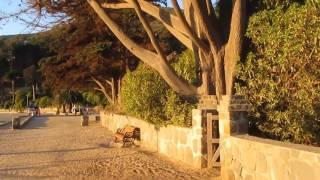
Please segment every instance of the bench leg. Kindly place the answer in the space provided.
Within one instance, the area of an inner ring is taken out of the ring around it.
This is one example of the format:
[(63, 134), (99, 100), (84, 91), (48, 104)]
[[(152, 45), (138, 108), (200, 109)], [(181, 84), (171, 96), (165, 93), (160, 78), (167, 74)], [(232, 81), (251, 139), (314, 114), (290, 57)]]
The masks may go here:
[(131, 145), (134, 145), (134, 138), (124, 138), (123, 141), (123, 147), (127, 147), (125, 146), (129, 144)]

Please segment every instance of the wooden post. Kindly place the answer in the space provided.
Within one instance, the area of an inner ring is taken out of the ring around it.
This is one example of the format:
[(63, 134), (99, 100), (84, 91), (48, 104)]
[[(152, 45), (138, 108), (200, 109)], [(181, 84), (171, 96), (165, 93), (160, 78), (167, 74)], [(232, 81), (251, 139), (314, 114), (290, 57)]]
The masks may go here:
[(14, 118), (12, 118), (12, 129), (20, 129), (21, 125), (20, 127), (20, 118), (18, 117)]
[(89, 116), (85, 115), (84, 115), (82, 116), (81, 117), (81, 126), (88, 126), (89, 122)]
[(95, 118), (96, 122), (100, 121), (100, 116), (95, 116)]
[(208, 164), (207, 162), (208, 167), (212, 167), (213, 163), (212, 159), (211, 161), (213, 155), (212, 140), (213, 139), (212, 134), (212, 125), (213, 125), (212, 121), (213, 117), (212, 119), (212, 113), (208, 113), (207, 116), (207, 158)]

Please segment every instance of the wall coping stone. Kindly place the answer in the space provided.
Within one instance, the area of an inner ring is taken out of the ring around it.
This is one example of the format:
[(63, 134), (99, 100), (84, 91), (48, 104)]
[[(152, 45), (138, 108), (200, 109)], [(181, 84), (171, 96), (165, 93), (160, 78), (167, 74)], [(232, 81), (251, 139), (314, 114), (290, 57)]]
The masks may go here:
[(257, 137), (248, 135), (234, 135), (236, 136), (231, 136), (227, 138), (236, 138), (248, 141), (253, 141), (262, 144), (266, 144), (275, 146), (279, 146), (284, 148), (288, 148), (298, 150), (309, 152), (313, 153), (320, 154), (320, 147), (308, 146), (309, 145), (296, 144), (287, 142), (283, 142), (274, 140)]
[[(115, 116), (125, 117), (129, 119), (134, 119), (136, 121), (148, 124), (150, 126), (155, 126), (155, 125), (145, 120), (137, 118), (137, 117), (132, 116), (125, 114), (115, 113), (103, 111), (104, 115), (108, 115)], [(185, 130), (190, 130), (193, 128), (191, 127), (184, 127), (172, 125), (165, 125), (167, 126), (162, 126), (158, 129), (161, 130), (161, 128), (179, 128)], [(131, 123), (130, 125), (132, 125)]]

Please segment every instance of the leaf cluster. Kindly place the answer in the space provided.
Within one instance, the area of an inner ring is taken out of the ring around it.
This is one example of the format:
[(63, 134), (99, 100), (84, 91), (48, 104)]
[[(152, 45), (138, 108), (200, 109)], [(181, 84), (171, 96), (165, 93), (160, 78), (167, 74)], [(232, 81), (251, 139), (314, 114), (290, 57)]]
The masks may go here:
[(252, 118), (250, 123), (252, 132), (261, 133), (273, 138), (300, 143), (312, 143), (320, 141), (320, 83), (320, 11), (311, 6), (294, 4), (287, 8), (280, 6), (275, 9), (262, 11), (251, 17), (246, 35), (252, 41), (251, 51), (248, 55), (245, 62), (240, 65), (238, 69), (238, 78), (237, 91), (242, 94), (246, 95), (253, 105)]
[[(141, 63), (136, 70), (132, 72), (129, 72), (124, 76), (123, 87), (121, 91), (121, 101), (124, 111), (129, 114), (143, 119), (158, 126), (170, 124), (181, 126), (191, 126), (191, 111), (195, 106), (195, 102), (186, 97), (182, 97), (169, 88), (168, 86), (158, 73)], [(178, 60), (171, 62), (177, 73), (186, 80), (192, 83), (196, 83), (197, 79), (195, 61), (191, 51), (187, 51), (182, 54)]]

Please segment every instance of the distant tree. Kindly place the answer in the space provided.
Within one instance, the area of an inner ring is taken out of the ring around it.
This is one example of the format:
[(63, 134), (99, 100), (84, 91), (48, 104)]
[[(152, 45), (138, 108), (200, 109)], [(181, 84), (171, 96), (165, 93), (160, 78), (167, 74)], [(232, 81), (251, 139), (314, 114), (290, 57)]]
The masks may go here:
[(25, 80), (26, 84), (31, 85), (32, 87), (32, 98), (34, 102), (36, 99), (36, 91), (37, 83), (41, 82), (40, 81), (40, 78), (41, 74), (39, 73), (37, 68), (36, 65), (32, 65), (28, 67), (23, 70), (23, 79)]
[(16, 104), (15, 103), (15, 84), (20, 75), (17, 71), (13, 70), (9, 72), (5, 75), (5, 77), (6, 79), (11, 82), (11, 87), (12, 101), (12, 105)]
[[(77, 12), (70, 15), (78, 21), (73, 21), (68, 24), (64, 24), (55, 28), (46, 35), (50, 44), (50, 48), (54, 55), (50, 57), (43, 59), (41, 63), (41, 71), (43, 75), (45, 84), (51, 87), (53, 91), (59, 91), (59, 89), (86, 89), (95, 87), (95, 89), (101, 92), (106, 98), (110, 105), (118, 102), (118, 95), (120, 91), (121, 83), (121, 79), (127, 68), (131, 69), (137, 65), (137, 60), (117, 39), (105, 26), (101, 20), (94, 18), (91, 8), (84, 2), (85, 7)], [(161, 40), (161, 45), (166, 51), (170, 50), (173, 45), (176, 50), (181, 50), (179, 43), (158, 23), (152, 24)], [(153, 46), (148, 43), (147, 37), (142, 28), (138, 26), (125, 29), (133, 38), (147, 48)], [(129, 27), (128, 24), (139, 23), (138, 19), (134, 16), (132, 12), (128, 12), (119, 16), (115, 13), (115, 18), (117, 18), (118, 22)]]

